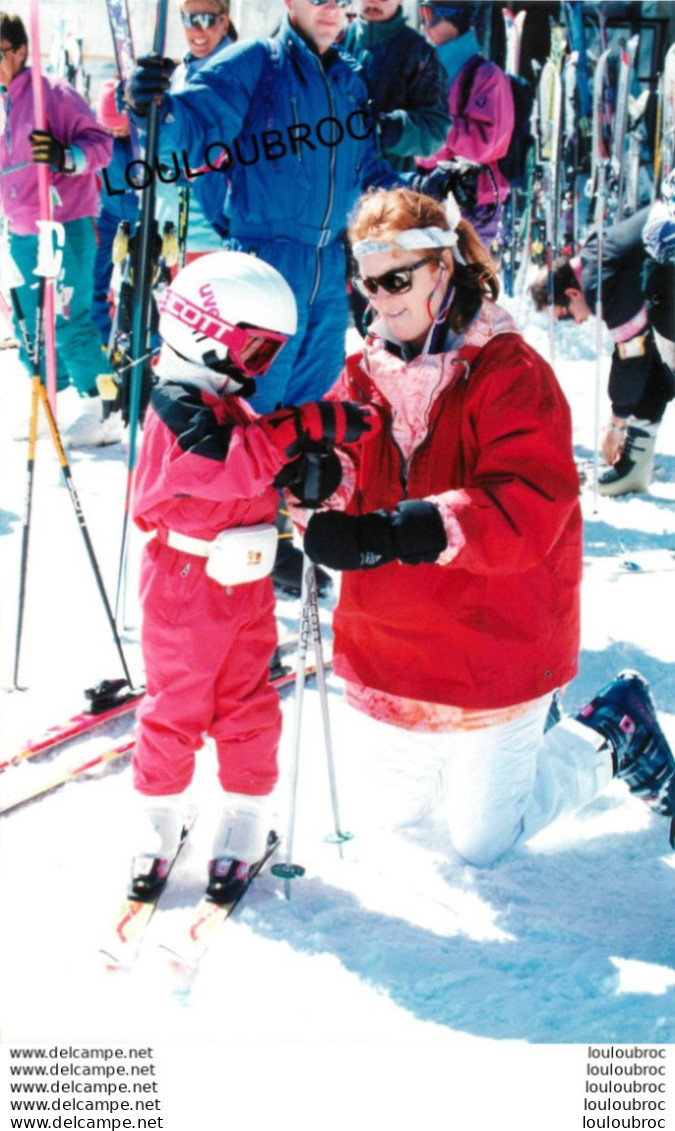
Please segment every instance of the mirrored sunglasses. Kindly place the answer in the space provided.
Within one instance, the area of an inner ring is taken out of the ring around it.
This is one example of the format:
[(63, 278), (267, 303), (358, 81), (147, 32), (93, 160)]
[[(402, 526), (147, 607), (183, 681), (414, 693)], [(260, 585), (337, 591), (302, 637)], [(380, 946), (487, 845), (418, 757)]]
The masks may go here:
[(424, 265), (438, 261), (437, 256), (428, 256), (408, 266), (386, 272), (379, 276), (362, 277), (358, 275), (353, 277), (352, 282), (359, 292), (366, 298), (374, 296), (380, 287), (388, 294), (402, 294), (411, 290), (413, 281), (413, 273)]
[[(346, 8), (350, 6), (352, 0), (336, 0), (337, 6), (341, 8)], [(309, 0), (309, 3), (314, 6), (323, 6), (328, 0)]]
[(182, 12), (182, 22), (185, 27), (193, 28), (197, 27), (203, 30), (208, 30), (215, 26), (222, 18), (222, 13), (204, 12), (198, 12), (192, 13)]

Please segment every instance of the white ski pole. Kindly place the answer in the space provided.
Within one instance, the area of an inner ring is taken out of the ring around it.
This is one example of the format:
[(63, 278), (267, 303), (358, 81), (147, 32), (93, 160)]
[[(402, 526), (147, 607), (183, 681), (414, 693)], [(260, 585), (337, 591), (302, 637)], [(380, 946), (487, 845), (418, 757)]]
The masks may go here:
[(604, 249), (604, 214), (607, 159), (601, 157), (598, 161), (596, 197), (597, 269), (595, 319), (596, 377), (594, 423), (595, 434), (594, 441), (593, 512), (597, 514), (599, 474), (600, 417), (602, 371), (603, 328), (602, 289), (602, 272)]
[(325, 839), (332, 843), (336, 843), (342, 857), (342, 844), (354, 835), (341, 830), (334, 759), (330, 728), (325, 669), (320, 629), (317, 588), (314, 567), (309, 558), (303, 555), (301, 595), (301, 610), (295, 691), (295, 709), (292, 745), (293, 753), (290, 789), (289, 812), (286, 835), (286, 856), (284, 862), (274, 865), (271, 870), (274, 875), (285, 879), (285, 898), (290, 900), (290, 884), (292, 879), (304, 875), (304, 869), (292, 861), (300, 756), (302, 712), (306, 679), (306, 664), (310, 633), (312, 638), (315, 655), (317, 680), (320, 700), (328, 766), (329, 782), (334, 821), (334, 832)]
[(306, 586), (308, 610), (312, 633), (316, 667), (317, 688), (319, 692), (327, 760), (330, 792), (334, 824), (334, 831), (325, 838), (330, 842), (338, 845), (339, 853), (342, 858), (342, 844), (352, 838), (353, 834), (342, 831), (339, 811), (335, 763), (331, 733), (325, 667), (323, 655), (316, 577), (314, 568), (308, 557), (303, 557), (303, 572), (308, 580)]
[(285, 898), (290, 899), (291, 880), (304, 874), (304, 868), (292, 862), (299, 769), (302, 711), (306, 678), (306, 663), (310, 632), (309, 611), (307, 596), (307, 588), (308, 580), (303, 558), (303, 565), (301, 589), (301, 610), (294, 697), (294, 719), (292, 743), (292, 755), (288, 819), (285, 840), (286, 850), (284, 862), (273, 865), (271, 869), (272, 874), (284, 878)]

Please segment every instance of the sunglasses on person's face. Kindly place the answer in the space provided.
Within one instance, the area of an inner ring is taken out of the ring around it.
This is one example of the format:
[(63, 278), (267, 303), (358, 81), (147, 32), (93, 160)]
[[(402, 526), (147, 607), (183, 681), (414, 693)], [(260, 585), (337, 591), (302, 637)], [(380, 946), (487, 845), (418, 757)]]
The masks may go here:
[(430, 256), (422, 259), (409, 266), (391, 270), (379, 276), (360, 277), (355, 275), (352, 280), (358, 291), (365, 297), (374, 297), (380, 287), (387, 293), (393, 295), (402, 294), (411, 290), (413, 283), (413, 273), (424, 265), (438, 261), (437, 256)]
[[(347, 8), (350, 4), (352, 0), (336, 0), (337, 6), (341, 8)], [(328, 0), (309, 0), (309, 3), (313, 6), (323, 6)]]
[(5, 49), (0, 48), (0, 65), (4, 60), (5, 56), (14, 53), (15, 49), (10, 47), (11, 48), (3, 48)]
[(222, 13), (204, 12), (189, 13), (185, 12), (181, 14), (184, 27), (193, 28), (199, 27), (202, 30), (208, 30), (215, 26), (222, 18)]

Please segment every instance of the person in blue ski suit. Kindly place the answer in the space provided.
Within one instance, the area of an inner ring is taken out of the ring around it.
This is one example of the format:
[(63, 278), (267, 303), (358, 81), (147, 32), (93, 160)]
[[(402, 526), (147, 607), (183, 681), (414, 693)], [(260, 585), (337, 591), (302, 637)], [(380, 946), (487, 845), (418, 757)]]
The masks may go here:
[[(374, 125), (368, 107), (368, 91), (357, 62), (334, 47), (342, 30), (348, 0), (327, 0), (319, 5), (306, 0), (285, 0), (287, 11), (278, 31), (271, 38), (237, 43), (196, 74), (181, 92), (167, 92), (173, 66), (167, 61), (140, 60), (126, 91), (131, 114), (141, 128), (149, 103), (160, 95), (159, 160), (168, 165), (187, 159), (191, 168), (222, 167), (229, 181), (224, 210), (229, 236), (223, 247), (255, 254), (278, 270), (293, 288), (298, 308), (297, 334), (268, 372), (265, 385), (250, 403), (259, 412), (321, 398), (337, 378), (344, 360), (348, 311), (345, 233), (349, 211), (368, 186), (390, 187), (403, 183), (420, 188), (430, 180), (417, 173), (397, 174), (377, 152)], [(444, 187), (433, 172), (430, 183), (443, 196)]]
[[(174, 180), (174, 170), (169, 169), (170, 183), (158, 182), (156, 197), (156, 216), (161, 232), (166, 221), (173, 222), (177, 230), (179, 225), (179, 186), (189, 187), (186, 262), (190, 262), (198, 256), (220, 248), (226, 232), (223, 209), (228, 179), (220, 173), (202, 169), (194, 170), (194, 175), (182, 175), (179, 180)], [(181, 0), (180, 13), (188, 49), (181, 62), (172, 73), (170, 90), (175, 93), (183, 89), (203, 67), (219, 60), (227, 48), (238, 39), (238, 34), (229, 17), (229, 0)]]
[[(291, 404), (322, 396), (338, 375), (344, 358), (344, 337), (347, 324), (346, 260), (343, 239), (348, 213), (368, 185), (394, 186), (400, 178), (377, 153), (366, 87), (355, 62), (332, 47), (344, 20), (344, 9), (334, 1), (315, 6), (308, 0), (285, 0), (288, 11), (277, 33), (271, 39), (239, 42), (222, 54), (216, 63), (201, 68), (181, 92), (164, 94), (160, 114), (160, 160), (169, 165), (184, 152), (192, 168), (215, 165), (225, 157), (229, 184), (224, 209), (229, 230), (228, 248), (255, 253), (278, 269), (294, 289), (299, 312), (298, 333), (268, 373), (268, 385), (254, 397), (254, 408), (265, 413), (279, 403)], [(151, 66), (141, 64), (130, 85), (130, 106), (142, 126), (142, 100), (151, 84)], [(334, 34), (326, 45), (319, 39), (329, 33), (316, 26), (320, 17), (333, 19)]]

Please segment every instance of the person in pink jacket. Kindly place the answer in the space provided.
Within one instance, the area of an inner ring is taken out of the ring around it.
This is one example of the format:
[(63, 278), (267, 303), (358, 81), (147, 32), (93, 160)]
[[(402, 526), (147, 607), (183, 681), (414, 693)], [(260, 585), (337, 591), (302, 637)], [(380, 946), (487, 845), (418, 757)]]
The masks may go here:
[(360, 780), (368, 817), (386, 825), (414, 824), (435, 808), (461, 858), (475, 865), (488, 865), (558, 817), (591, 801), (616, 774), (663, 816), (675, 809), (675, 764), (642, 676), (626, 671), (602, 689), (584, 709), (551, 725), (557, 692), (574, 678), (578, 665), (582, 530), (569, 407), (549, 365), (522, 338), (509, 314), (495, 303), (499, 288), (492, 261), (451, 197), (447, 206), (402, 188), (364, 196), (348, 230), (359, 272), (355, 280), (379, 315), (361, 353), (351, 357), (327, 399), (354, 401), (378, 411), (381, 429), (357, 451), (337, 450), (344, 468), (340, 486), (306, 525), (304, 549), (313, 561), (343, 572), (334, 620), (334, 670), (345, 679), (348, 702), (361, 714)]
[[(108, 165), (112, 152), (112, 137), (75, 89), (64, 80), (43, 75), (42, 84), (46, 130), (36, 130), (32, 72), (28, 62), (28, 38), (20, 17), (0, 10), (0, 208), (10, 228), (10, 253), (24, 281), (17, 291), (31, 334), (35, 324), (36, 292), (33, 285), (38, 248), (37, 221), (41, 219), (37, 165), (49, 166), (53, 219), (64, 225), (65, 241), (60, 275), (56, 282), (57, 390), (73, 386), (83, 401), (81, 414), (62, 435), (69, 446), (111, 443), (121, 438), (120, 413), (102, 420), (102, 407), (96, 384), (97, 375), (111, 372), (90, 314), (97, 238), (96, 219), (99, 208), (98, 170)], [(30, 360), (22, 343), (20, 356), (29, 370)], [(26, 435), (19, 427), (16, 438)]]
[(509, 79), (497, 64), (484, 59), (474, 70), (474, 59), (482, 56), (474, 26), (478, 5), (467, 0), (456, 3), (418, 3), (423, 32), (436, 49), (449, 81), (449, 111), (451, 123), (444, 145), (430, 158), (417, 157), (417, 165), (423, 169), (432, 169), (442, 162), (458, 159), (486, 166), (490, 170), (479, 173), (476, 186), (476, 205), (462, 209), (486, 247), (490, 248), (498, 240), (502, 207), (511, 186), (500, 170), (498, 161), (507, 154), (514, 126), (514, 103)]
[(133, 760), (134, 785), (140, 797), (138, 848), (132, 868), (131, 895), (142, 899), (161, 885), (181, 832), (196, 754), (207, 734), (215, 743), (220, 784), (226, 793), (222, 817), (215, 838), (209, 876), (214, 894), (234, 895), (247, 880), (249, 866), (262, 856), (268, 832), (266, 802), (276, 782), (281, 718), (277, 693), (269, 683), (270, 662), (277, 640), (274, 591), (271, 576), (278, 536), (274, 521), (278, 500), (277, 477), (303, 497), (308, 450), (318, 459), (317, 502), (340, 481), (339, 463), (327, 449), (332, 441), (355, 442), (369, 428), (370, 412), (357, 406), (306, 404), (258, 417), (246, 401), (297, 325), (295, 295), (279, 272), (256, 256), (224, 250), (200, 257), (181, 271), (161, 297), (159, 330), (162, 344), (136, 473), (133, 518), (141, 530), (152, 535), (144, 550), (141, 570), (142, 640), (147, 690), (138, 710), (138, 731)]

